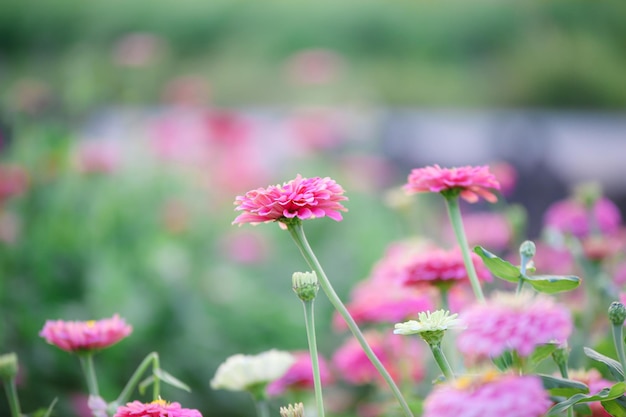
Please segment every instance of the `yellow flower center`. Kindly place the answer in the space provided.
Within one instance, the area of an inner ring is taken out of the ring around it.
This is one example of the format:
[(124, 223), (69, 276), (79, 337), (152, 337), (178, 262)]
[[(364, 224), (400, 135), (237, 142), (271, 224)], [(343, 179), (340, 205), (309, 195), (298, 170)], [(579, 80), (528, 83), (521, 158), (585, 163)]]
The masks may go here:
[(89, 327), (94, 327), (96, 323), (96, 321), (94, 320), (90, 320), (86, 322), (86, 325)]
[(166, 401), (160, 398), (159, 399), (152, 401), (151, 404), (153, 404), (163, 406), (167, 406), (169, 403)]

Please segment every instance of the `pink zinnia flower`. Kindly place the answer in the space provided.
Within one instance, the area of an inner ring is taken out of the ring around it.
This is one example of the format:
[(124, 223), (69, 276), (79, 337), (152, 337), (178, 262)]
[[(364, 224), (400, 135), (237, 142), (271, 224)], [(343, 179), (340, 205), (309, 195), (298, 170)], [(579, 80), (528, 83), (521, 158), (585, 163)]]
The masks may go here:
[(500, 375), (492, 373), (473, 378), (465, 377), (452, 382), (437, 386), (425, 400), (423, 417), (499, 417), (503, 416), (512, 417), (537, 417), (544, 416), (552, 404), (547, 393), (543, 388), (541, 380), (535, 376)]
[(491, 190), (500, 190), (500, 185), (494, 175), (490, 172), (488, 166), (478, 166), (476, 167), (468, 166), (453, 168), (442, 168), (438, 165), (423, 168), (413, 169), (408, 178), (408, 184), (405, 185), (405, 190), (410, 193), (427, 192), (443, 192), (458, 191), (461, 198), (470, 203), (477, 202), (480, 196), (492, 203), (497, 202), (497, 197)]
[[(379, 323), (394, 323), (417, 317), (418, 312), (435, 309), (435, 302), (436, 292), (425, 286), (421, 288), (407, 288), (396, 282), (384, 282), (380, 280), (368, 280), (362, 282), (352, 291), (351, 300), (346, 306), (354, 319), (358, 324)], [(347, 329), (347, 325), (339, 314), (335, 313), (333, 320), (334, 328), (341, 330)]]
[(113, 417), (202, 417), (202, 414), (197, 410), (193, 409), (181, 408), (180, 404), (176, 402), (169, 403), (163, 400), (157, 400), (150, 403), (145, 404), (138, 401), (134, 401), (118, 408)]
[[(426, 283), (430, 283), (435, 285), (443, 283), (464, 282), (469, 282), (469, 278), (464, 263), (462, 253), (457, 249), (450, 250), (434, 249), (422, 253), (414, 258), (406, 267), (406, 274), (403, 281), (403, 285), (413, 285)], [(471, 253), (471, 258), (477, 273), (478, 278), (484, 281), (491, 281), (492, 277), (490, 273), (478, 255)]]
[[(391, 334), (384, 334), (374, 331), (367, 331), (364, 335), (369, 345), (396, 382), (400, 382), (401, 378), (405, 376), (410, 377), (412, 381), (417, 382), (421, 381), (425, 375), (425, 368), (422, 361), (427, 357), (422, 348), (422, 344), (415, 338), (409, 338), (397, 337)], [(339, 375), (347, 382), (357, 385), (372, 383), (385, 383), (379, 373), (364, 352), (358, 341), (354, 338), (350, 338), (333, 355), (332, 362)]]
[(534, 297), (530, 292), (524, 292), (519, 295), (500, 293), (483, 304), (476, 304), (466, 310), (461, 318), (467, 327), (465, 331), (460, 334), (457, 340), (458, 349), (470, 360), (496, 357), (508, 350), (515, 350), (521, 357), (528, 357), (538, 345), (554, 342), (563, 344), (571, 334), (573, 326), (570, 310), (556, 303), (551, 297), (540, 294)]
[(589, 211), (583, 203), (574, 198), (559, 201), (551, 205), (546, 212), (544, 216), (544, 225), (548, 227), (564, 233), (569, 233), (576, 237), (581, 238), (586, 237), (594, 231), (605, 234), (612, 234), (617, 232), (621, 223), (621, 215), (617, 206), (610, 200), (606, 198), (599, 198)]
[(64, 321), (60, 320), (54, 321), (47, 321), (39, 335), (44, 338), (49, 343), (55, 345), (61, 349), (72, 352), (96, 350), (108, 347), (118, 342), (127, 336), (132, 332), (132, 327), (116, 314), (112, 318), (95, 321)]
[(234, 209), (244, 211), (233, 222), (233, 224), (251, 223), (255, 224), (297, 218), (302, 220), (327, 216), (336, 221), (342, 221), (341, 211), (348, 211), (340, 202), (348, 199), (343, 195), (344, 189), (333, 180), (328, 177), (324, 178), (317, 177), (311, 178), (304, 178), (298, 174), (296, 178), (281, 185), (270, 186), (265, 189), (261, 188), (247, 192), (244, 196), (237, 196), (235, 203), (238, 206)]
[[(314, 383), (312, 367), (309, 351), (298, 351), (292, 353), (295, 359), (295, 361), (282, 377), (270, 383), (267, 387), (267, 393), (271, 396), (277, 396), (282, 394), (289, 389), (296, 390), (310, 390), (314, 388)], [(326, 385), (332, 383), (333, 379), (328, 362), (321, 356), (318, 357), (320, 372), (320, 377), (322, 385)]]

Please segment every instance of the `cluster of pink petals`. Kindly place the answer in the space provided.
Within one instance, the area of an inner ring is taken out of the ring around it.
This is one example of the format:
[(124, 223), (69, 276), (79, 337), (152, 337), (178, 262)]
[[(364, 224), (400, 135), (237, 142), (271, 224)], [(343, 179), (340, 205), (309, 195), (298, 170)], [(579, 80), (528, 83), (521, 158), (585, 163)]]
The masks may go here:
[(119, 407), (113, 417), (202, 417), (202, 414), (197, 410), (193, 409), (181, 408), (180, 404), (176, 402), (168, 403), (162, 400), (157, 400), (150, 403), (142, 403), (138, 401), (131, 402)]
[[(282, 394), (288, 390), (309, 390), (313, 389), (314, 385), (312, 366), (309, 351), (298, 351), (292, 353), (295, 358), (295, 362), (282, 377), (270, 383), (267, 387), (267, 393), (271, 396), (277, 396)], [(324, 357), (318, 356), (321, 383), (324, 386), (333, 382), (333, 376), (329, 365)]]
[[(352, 292), (351, 300), (346, 306), (357, 324), (394, 323), (416, 318), (418, 312), (435, 310), (435, 301), (437, 294), (427, 287), (417, 288), (406, 288), (398, 282), (385, 282), (381, 280), (370, 280), (362, 281)], [(333, 320), (333, 324), (336, 330), (346, 330), (348, 326), (339, 314), (335, 313)]]
[[(424, 252), (414, 258), (406, 267), (406, 271), (403, 282), (404, 285), (413, 285), (427, 283), (437, 284), (442, 282), (469, 281), (467, 270), (466, 270), (461, 251), (457, 249), (449, 250), (437, 249), (433, 249)], [(490, 272), (484, 265), (482, 261), (478, 255), (472, 253), (471, 256), (478, 278), (484, 281), (491, 281), (492, 277)]]
[[(401, 378), (409, 376), (413, 382), (419, 382), (425, 377), (425, 368), (423, 362), (427, 356), (417, 338), (396, 337), (390, 334), (384, 334), (371, 330), (364, 333), (365, 338), (376, 355), (388, 371), (391, 376), (397, 383), (401, 383)], [(355, 338), (350, 338), (333, 354), (332, 363), (338, 374), (347, 382), (357, 385), (376, 383), (386, 384)]]
[(39, 335), (44, 338), (47, 342), (67, 351), (73, 352), (95, 350), (106, 348), (118, 342), (127, 336), (132, 332), (132, 327), (128, 324), (116, 314), (111, 318), (94, 321), (64, 321), (60, 320), (54, 321), (50, 320), (46, 322), (42, 330)]
[(535, 376), (500, 375), (495, 377), (490, 377), (468, 383), (455, 382), (438, 385), (425, 400), (423, 417), (503, 417), (537, 417), (544, 416), (552, 404), (547, 393), (543, 388), (541, 380)]
[(427, 192), (443, 192), (451, 190), (460, 190), (460, 197), (470, 203), (478, 202), (479, 196), (492, 203), (497, 202), (497, 196), (490, 190), (500, 190), (500, 185), (493, 174), (490, 171), (488, 166), (469, 166), (450, 168), (442, 168), (438, 165), (423, 168), (413, 169), (408, 177), (408, 182), (405, 186), (405, 190), (410, 193)]
[(498, 293), (484, 304), (476, 304), (467, 309), (462, 315), (462, 319), (468, 328), (457, 337), (457, 346), (460, 352), (470, 361), (496, 357), (508, 350), (515, 350), (521, 357), (528, 357), (538, 345), (554, 342), (562, 344), (566, 342), (573, 329), (573, 324), (570, 311), (565, 307), (556, 303), (551, 297), (540, 294), (534, 297), (531, 293), (522, 292), (518, 297), (513, 294)]
[(595, 232), (606, 234), (612, 234), (618, 231), (621, 223), (621, 215), (618, 207), (610, 200), (606, 198), (599, 198), (590, 211), (585, 207), (583, 203), (575, 199), (568, 199), (559, 201), (551, 205), (546, 212), (544, 216), (544, 224), (545, 226), (559, 231), (563, 233), (569, 233), (576, 237), (581, 238), (585, 237)]
[(233, 222), (233, 224), (251, 223), (256, 224), (294, 218), (303, 220), (322, 217), (326, 216), (336, 221), (342, 221), (341, 211), (348, 211), (340, 202), (347, 200), (342, 187), (329, 177), (323, 177), (305, 178), (298, 174), (295, 179), (280, 185), (276, 185), (249, 191), (245, 195), (236, 197), (235, 210), (244, 211)]

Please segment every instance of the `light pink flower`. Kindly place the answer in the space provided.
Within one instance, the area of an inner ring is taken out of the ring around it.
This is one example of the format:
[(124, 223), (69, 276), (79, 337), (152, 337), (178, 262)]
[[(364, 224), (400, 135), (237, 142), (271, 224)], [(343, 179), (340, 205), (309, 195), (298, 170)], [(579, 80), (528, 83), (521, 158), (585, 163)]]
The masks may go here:
[(467, 328), (457, 337), (457, 346), (459, 350), (470, 361), (496, 357), (508, 350), (515, 350), (521, 357), (528, 357), (538, 345), (553, 342), (562, 344), (566, 342), (573, 329), (572, 317), (568, 309), (556, 303), (553, 298), (540, 294), (534, 297), (530, 292), (523, 292), (517, 296), (507, 293), (499, 293), (483, 304), (476, 304), (469, 308), (460, 316)]
[(168, 403), (163, 400), (157, 400), (150, 403), (142, 403), (138, 401), (134, 401), (126, 404), (126, 406), (119, 406), (113, 417), (202, 417), (202, 414), (197, 410), (193, 409), (181, 408), (180, 404), (176, 402)]
[[(413, 285), (426, 283), (437, 284), (445, 282), (469, 282), (469, 278), (464, 263), (462, 253), (457, 249), (450, 250), (434, 249), (422, 253), (414, 258), (406, 267), (406, 273), (403, 283), (405, 285)], [(491, 273), (489, 272), (478, 255), (471, 253), (471, 256), (478, 278), (484, 281), (492, 281)]]
[[(394, 380), (399, 384), (403, 377), (409, 377), (414, 382), (419, 382), (425, 377), (425, 369), (423, 361), (427, 356), (417, 338), (408, 338), (396, 336), (392, 334), (384, 334), (371, 330), (364, 333), (365, 338), (372, 349)], [(332, 363), (340, 376), (349, 383), (357, 385), (373, 383), (380, 383), (384, 385), (384, 381), (355, 338), (350, 338), (333, 354)]]
[(388, 245), (382, 258), (376, 262), (373, 267), (370, 280), (396, 285), (404, 282), (407, 271), (407, 267), (412, 261), (417, 256), (424, 252), (437, 248), (433, 243), (427, 240), (419, 238), (411, 238), (393, 242)]
[(85, 140), (77, 144), (75, 152), (76, 165), (79, 172), (86, 174), (109, 174), (114, 172), (119, 168), (121, 161), (121, 148), (119, 144), (110, 141), (94, 140)]
[[(362, 282), (352, 291), (351, 300), (346, 306), (354, 319), (358, 324), (379, 323), (394, 323), (416, 318), (418, 313), (423, 311), (434, 310), (435, 306), (436, 290), (434, 294), (428, 287), (416, 288), (407, 288), (396, 282), (384, 282), (380, 280), (367, 280)], [(336, 329), (341, 330), (347, 329), (347, 325), (341, 316), (336, 312), (333, 318), (333, 324)]]
[(621, 215), (617, 206), (610, 200), (606, 198), (599, 198), (591, 210), (587, 209), (582, 202), (572, 198), (553, 203), (548, 209), (544, 216), (544, 226), (554, 229), (563, 233), (569, 233), (576, 237), (581, 238), (585, 237), (594, 232), (606, 234), (612, 234), (618, 231), (621, 223)]
[(251, 223), (256, 224), (294, 218), (298, 218), (302, 220), (327, 216), (336, 221), (342, 221), (341, 211), (348, 211), (340, 202), (348, 199), (343, 195), (344, 189), (333, 180), (328, 177), (303, 178), (299, 173), (296, 178), (281, 185), (270, 186), (265, 189), (261, 188), (247, 192), (244, 196), (237, 196), (235, 203), (238, 206), (234, 209), (244, 211), (233, 222), (233, 224)]
[(454, 190), (458, 190), (462, 199), (470, 203), (477, 202), (480, 196), (492, 203), (497, 202), (497, 197), (491, 190), (500, 190), (500, 185), (494, 175), (490, 172), (488, 166), (468, 166), (452, 168), (442, 168), (438, 165), (423, 168), (413, 169), (408, 178), (408, 184), (405, 185), (405, 190), (410, 193), (427, 192), (446, 192)]
[(29, 183), (29, 176), (26, 170), (22, 167), (18, 165), (8, 164), (0, 164), (0, 204), (3, 204), (6, 200), (24, 193), (28, 187)]
[(537, 417), (544, 416), (552, 404), (547, 393), (543, 388), (541, 380), (535, 376), (500, 375), (490, 373), (474, 378), (460, 378), (455, 381), (437, 386), (425, 400), (423, 417), (503, 417)]
[(626, 285), (626, 262), (622, 262), (618, 264), (617, 264), (614, 270), (613, 275), (613, 280), (616, 285), (622, 286)]
[(490, 170), (498, 180), (501, 186), (500, 191), (504, 196), (510, 196), (513, 192), (517, 183), (518, 175), (516, 168), (508, 162), (498, 162), (490, 165)]
[[(310, 353), (307, 351), (292, 352), (295, 361), (282, 377), (270, 383), (267, 387), (267, 393), (271, 396), (277, 396), (282, 394), (289, 389), (294, 390), (308, 390), (313, 389), (314, 384)], [(323, 356), (318, 356), (320, 376), (322, 385), (324, 386), (333, 382), (333, 377), (328, 363)]]
[(111, 346), (127, 336), (132, 332), (132, 327), (128, 324), (116, 314), (111, 318), (94, 321), (64, 321), (60, 320), (54, 321), (47, 321), (39, 335), (44, 338), (49, 343), (55, 345), (61, 349), (72, 352), (87, 351), (101, 349)]
[[(603, 378), (598, 370), (593, 368), (588, 370), (570, 370), (569, 375), (569, 379), (581, 382), (585, 384), (589, 387), (589, 392), (591, 395), (595, 395), (603, 389), (612, 387), (614, 383)], [(599, 401), (589, 403), (592, 412), (591, 417), (611, 417), (611, 415), (604, 409)]]

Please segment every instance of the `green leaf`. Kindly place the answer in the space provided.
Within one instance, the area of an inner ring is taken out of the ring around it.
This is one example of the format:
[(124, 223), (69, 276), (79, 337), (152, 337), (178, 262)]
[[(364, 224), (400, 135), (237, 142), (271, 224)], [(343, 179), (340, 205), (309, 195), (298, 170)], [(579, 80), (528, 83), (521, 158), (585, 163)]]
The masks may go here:
[(560, 413), (564, 411), (575, 404), (592, 402), (597, 401), (609, 401), (621, 397), (626, 390), (626, 383), (620, 382), (610, 388), (606, 388), (594, 395), (581, 394), (576, 394), (569, 398), (555, 405), (549, 410), (549, 414), (552, 415)]
[(602, 401), (601, 403), (603, 407), (611, 416), (618, 417), (626, 417), (626, 397), (622, 396), (615, 399), (606, 401)]
[(497, 368), (501, 371), (505, 371), (513, 366), (514, 360), (513, 355), (511, 351), (504, 351), (500, 356), (492, 358), (492, 361)]
[(154, 383), (155, 379), (154, 375), (151, 375), (139, 383), (138, 388), (140, 395), (144, 395), (148, 387)]
[(543, 275), (526, 276), (525, 278), (533, 287), (536, 291), (550, 294), (559, 292), (572, 290), (579, 286), (581, 282), (580, 278), (576, 276), (565, 276)]
[(497, 277), (512, 283), (517, 283), (521, 277), (521, 274), (518, 268), (512, 264), (500, 258), (494, 254), (486, 250), (480, 246), (475, 246), (473, 251), (480, 256), (484, 263), (491, 273)]
[(619, 362), (600, 353), (588, 347), (584, 347), (583, 349), (586, 356), (592, 359), (600, 362), (605, 364), (614, 378), (620, 381), (624, 381), (624, 374), (620, 363)]
[(537, 346), (529, 358), (529, 365), (533, 367), (537, 365), (542, 361), (548, 357), (558, 348), (558, 344), (554, 343), (548, 343), (541, 345)]
[(162, 369), (158, 368), (154, 370), (155, 376), (164, 382), (172, 386), (183, 390), (188, 392), (192, 392), (191, 391), (190, 387), (167, 372)]
[(50, 417), (52, 411), (58, 400), (58, 398), (55, 398), (47, 409), (45, 409), (41, 408), (36, 410), (29, 414), (30, 416), (35, 417)]
[(43, 416), (44, 417), (50, 417), (51, 414), (54, 407), (55, 406), (58, 399), (56, 396), (48, 408)]
[(569, 397), (576, 394), (589, 394), (589, 387), (583, 383), (576, 381), (555, 377), (548, 375), (540, 374), (538, 375), (542, 380), (543, 386), (551, 395)]

